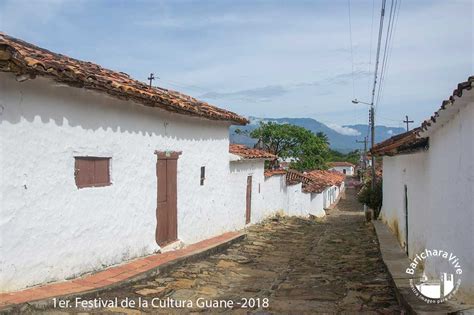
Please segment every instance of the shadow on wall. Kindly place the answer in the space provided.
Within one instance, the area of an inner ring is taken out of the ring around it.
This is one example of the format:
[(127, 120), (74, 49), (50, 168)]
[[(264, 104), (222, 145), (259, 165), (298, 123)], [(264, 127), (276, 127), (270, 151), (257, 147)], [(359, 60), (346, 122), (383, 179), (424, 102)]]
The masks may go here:
[[(79, 127), (85, 130), (110, 130), (121, 133), (139, 134), (150, 137), (160, 135), (178, 140), (197, 141), (205, 139), (222, 140), (228, 137), (227, 130), (230, 123), (221, 121), (212, 121), (204, 118), (188, 116), (169, 112), (159, 108), (152, 108), (130, 101), (121, 100), (106, 94), (80, 88), (70, 87), (42, 77), (20, 83), (16, 81), (14, 76), (7, 73), (0, 73), (0, 94), (3, 110), (0, 114), (0, 124), (6, 121), (12, 124), (19, 124), (23, 118), (29, 122), (40, 119), (42, 123), (47, 124), (53, 122), (56, 126)], [(225, 129), (225, 133), (220, 131)]]

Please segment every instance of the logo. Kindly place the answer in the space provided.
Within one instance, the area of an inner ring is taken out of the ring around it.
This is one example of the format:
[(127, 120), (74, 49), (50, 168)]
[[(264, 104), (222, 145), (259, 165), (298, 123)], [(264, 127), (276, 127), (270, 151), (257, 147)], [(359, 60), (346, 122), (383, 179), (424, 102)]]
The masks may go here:
[[(461, 283), (462, 268), (458, 257), (452, 253), (442, 250), (433, 250), (425, 249), (424, 251), (416, 255), (405, 272), (411, 276), (410, 282), (411, 288), (414, 294), (427, 303), (434, 304), (432, 303), (440, 304), (452, 298), (458, 290)], [(425, 271), (426, 266), (430, 266), (430, 270), (434, 270), (428, 277)]]

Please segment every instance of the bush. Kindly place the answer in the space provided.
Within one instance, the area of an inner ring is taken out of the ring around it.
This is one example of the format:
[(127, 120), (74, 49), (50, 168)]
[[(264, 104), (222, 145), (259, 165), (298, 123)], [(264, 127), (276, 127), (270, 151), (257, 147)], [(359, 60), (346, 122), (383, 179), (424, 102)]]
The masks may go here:
[(364, 185), (358, 194), (358, 198), (359, 202), (365, 204), (370, 208), (374, 210), (374, 219), (378, 218), (382, 205), (383, 194), (382, 187), (382, 180), (376, 181), (375, 187), (376, 188), (372, 189), (372, 185), (369, 179)]

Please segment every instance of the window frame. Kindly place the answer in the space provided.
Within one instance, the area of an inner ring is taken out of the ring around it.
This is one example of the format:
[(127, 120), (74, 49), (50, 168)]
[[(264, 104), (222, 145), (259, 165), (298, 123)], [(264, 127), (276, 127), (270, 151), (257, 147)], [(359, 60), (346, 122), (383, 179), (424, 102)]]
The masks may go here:
[(201, 166), (200, 169), (200, 186), (204, 186), (205, 181), (206, 177), (205, 175), (206, 171), (205, 166)]
[[(76, 187), (79, 189), (85, 188), (100, 187), (104, 187), (112, 185), (111, 174), (111, 157), (105, 156), (74, 156), (74, 176)], [(78, 177), (80, 165), (77, 165), (82, 162), (83, 163), (87, 161), (92, 162), (93, 172), (88, 176), (92, 177), (91, 183), (86, 183), (80, 182), (79, 175)], [(101, 177), (97, 175), (96, 163), (98, 161), (107, 161), (107, 172), (106, 176), (107, 182), (99, 182), (94, 179), (97, 177)]]

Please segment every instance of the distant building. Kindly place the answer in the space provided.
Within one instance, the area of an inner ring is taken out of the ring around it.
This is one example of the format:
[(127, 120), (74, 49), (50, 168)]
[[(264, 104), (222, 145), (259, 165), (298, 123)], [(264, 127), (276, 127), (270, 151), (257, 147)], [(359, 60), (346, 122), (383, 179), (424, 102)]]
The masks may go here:
[(333, 170), (344, 174), (349, 176), (353, 176), (355, 174), (354, 169), (355, 169), (355, 165), (351, 163), (347, 162), (330, 162), (328, 164), (329, 166), (329, 170)]

